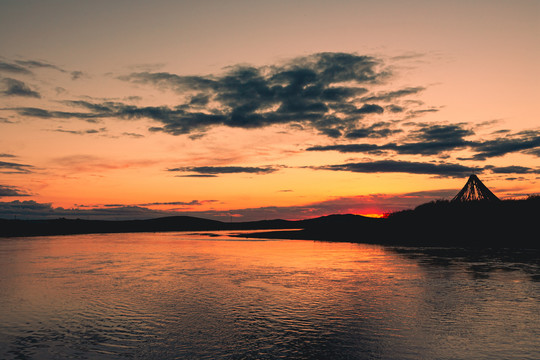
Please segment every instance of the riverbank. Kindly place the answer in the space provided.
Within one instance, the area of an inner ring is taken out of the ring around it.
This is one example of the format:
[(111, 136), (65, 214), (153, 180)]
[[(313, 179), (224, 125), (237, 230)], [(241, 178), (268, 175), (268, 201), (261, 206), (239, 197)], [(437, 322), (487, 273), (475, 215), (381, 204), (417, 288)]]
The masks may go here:
[(320, 218), (299, 231), (267, 232), (239, 235), (262, 238), (281, 238), (330, 241), (345, 241), (361, 243), (412, 246), (447, 246), (513, 248), (540, 248), (540, 238), (538, 234), (538, 222), (540, 218), (540, 197), (531, 197), (525, 200), (508, 200), (495, 203), (489, 202), (470, 202), (464, 203), (444, 201), (439, 201), (423, 204), (414, 209), (394, 213), (383, 219), (364, 219), (332, 217)]
[(296, 239), (352, 242), (378, 244), (422, 246), (510, 247), (540, 248), (537, 231), (537, 223), (540, 218), (540, 197), (531, 197), (525, 200), (508, 200), (495, 203), (489, 202), (475, 202), (461, 203), (445, 201), (437, 201), (421, 205), (414, 209), (394, 213), (385, 218), (378, 219), (355, 215), (332, 215), (311, 219), (294, 221), (284, 220), (274, 220), (247, 222), (225, 222), (186, 216), (180, 216), (141, 220), (115, 221), (71, 219), (36, 220), (14, 220), (0, 219), (0, 237), (9, 237), (106, 233), (151, 232), (184, 231), (257, 230), (257, 232), (237, 235), (243, 237), (283, 239)]

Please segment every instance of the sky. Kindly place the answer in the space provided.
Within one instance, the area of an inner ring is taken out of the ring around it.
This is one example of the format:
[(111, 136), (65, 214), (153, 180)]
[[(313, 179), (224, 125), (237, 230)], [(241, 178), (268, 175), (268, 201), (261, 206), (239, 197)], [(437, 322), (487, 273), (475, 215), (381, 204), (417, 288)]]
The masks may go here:
[(385, 1), (97, 1), (0, 0), (0, 218), (46, 218), (125, 219), (187, 214), (232, 222), (272, 218), (297, 219), (340, 213), (376, 216), (439, 199), (452, 199), (473, 172), (501, 199), (514, 199), (540, 193), (540, 41), (540, 1)]

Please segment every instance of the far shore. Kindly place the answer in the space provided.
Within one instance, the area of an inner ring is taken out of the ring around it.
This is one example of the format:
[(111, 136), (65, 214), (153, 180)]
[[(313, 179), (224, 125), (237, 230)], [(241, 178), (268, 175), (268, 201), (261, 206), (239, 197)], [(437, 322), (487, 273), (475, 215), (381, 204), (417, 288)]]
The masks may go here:
[(293, 239), (335, 241), (411, 246), (442, 246), (540, 248), (537, 225), (540, 214), (540, 197), (532, 196), (525, 200), (506, 200), (495, 203), (483, 201), (460, 203), (441, 200), (424, 204), (414, 209), (394, 213), (385, 218), (373, 218), (350, 214), (325, 216), (311, 219), (292, 221), (279, 219), (247, 222), (225, 222), (186, 216), (177, 216), (143, 220), (131, 220), (117, 221), (73, 219), (29, 220), (0, 219), (0, 237), (17, 237), (103, 233), (189, 231), (254, 230), (235, 235), (241, 237), (276, 239)]

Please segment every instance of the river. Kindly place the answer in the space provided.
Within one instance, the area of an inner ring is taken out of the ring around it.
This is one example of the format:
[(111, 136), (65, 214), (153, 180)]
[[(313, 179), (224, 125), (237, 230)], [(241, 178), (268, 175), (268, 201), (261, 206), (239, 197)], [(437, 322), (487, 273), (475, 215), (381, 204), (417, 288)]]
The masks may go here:
[(27, 238), (0, 238), (0, 359), (536, 359), (540, 358), (540, 264), (537, 250), (523, 250), (518, 256), (504, 252), (471, 255), (466, 249), (445, 249), (401, 248), (349, 243), (296, 240), (269, 240), (234, 238), (225, 233), (204, 234), (176, 232), (55, 236)]

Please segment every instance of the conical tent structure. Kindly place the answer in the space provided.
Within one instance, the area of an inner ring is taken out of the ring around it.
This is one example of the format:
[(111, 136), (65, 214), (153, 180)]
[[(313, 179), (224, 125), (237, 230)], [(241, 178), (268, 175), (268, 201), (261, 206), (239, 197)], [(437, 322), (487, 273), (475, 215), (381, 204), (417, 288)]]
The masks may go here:
[(472, 174), (463, 188), (453, 199), (452, 201), (460, 202), (477, 201), (500, 201), (498, 197), (491, 192), (480, 180), (476, 175)]

